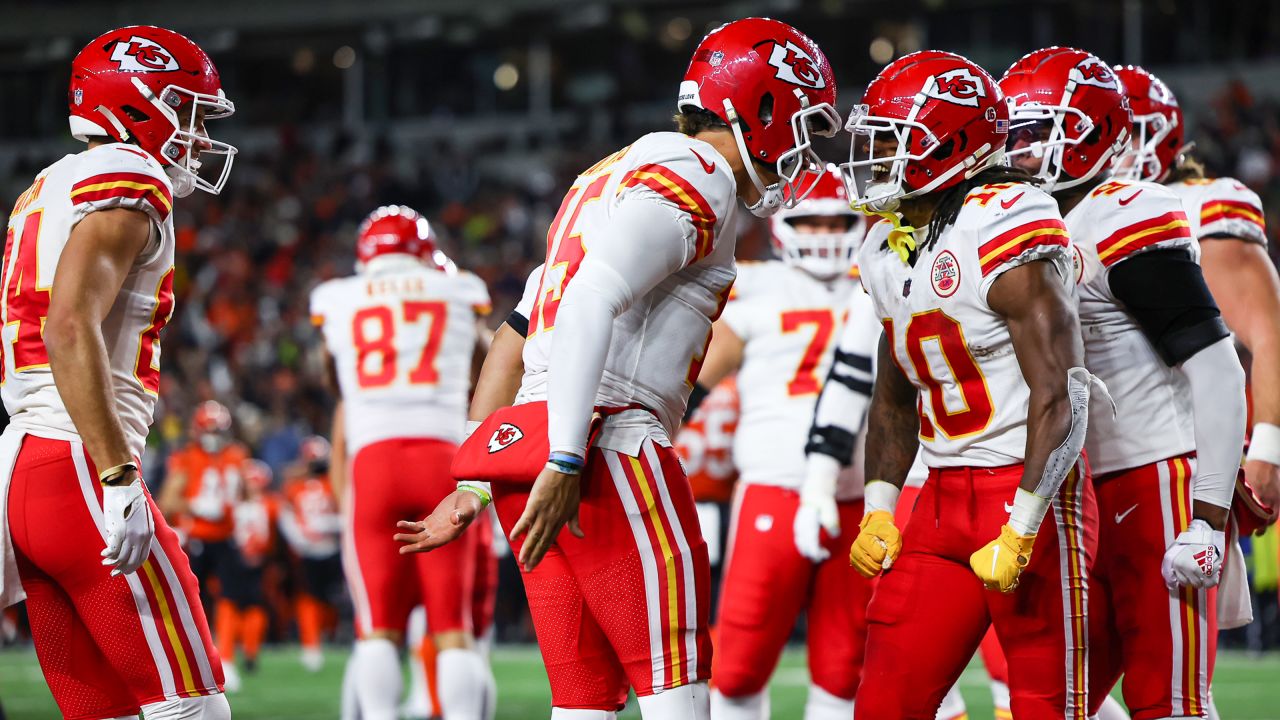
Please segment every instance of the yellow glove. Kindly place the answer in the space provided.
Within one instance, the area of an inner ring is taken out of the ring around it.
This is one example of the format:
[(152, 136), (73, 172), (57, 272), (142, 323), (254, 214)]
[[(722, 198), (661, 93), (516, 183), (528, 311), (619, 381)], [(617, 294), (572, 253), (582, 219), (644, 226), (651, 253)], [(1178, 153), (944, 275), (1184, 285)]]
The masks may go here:
[(902, 547), (901, 535), (895, 525), (892, 513), (882, 510), (876, 510), (866, 514), (860, 524), (860, 532), (851, 546), (850, 555), (850, 562), (864, 577), (873, 578), (889, 568), (896, 559)]
[(974, 572), (983, 582), (987, 589), (1008, 593), (1017, 588), (1021, 571), (1028, 565), (1036, 536), (1035, 534), (1020, 535), (1007, 524), (1002, 526), (1000, 536), (970, 556), (970, 565)]

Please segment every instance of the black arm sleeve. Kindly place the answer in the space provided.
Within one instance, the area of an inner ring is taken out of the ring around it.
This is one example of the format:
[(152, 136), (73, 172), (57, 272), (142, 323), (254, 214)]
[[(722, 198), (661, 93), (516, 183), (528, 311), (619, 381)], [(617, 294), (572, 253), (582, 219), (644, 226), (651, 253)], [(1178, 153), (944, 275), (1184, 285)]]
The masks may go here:
[(518, 312), (513, 310), (504, 322), (523, 337), (527, 337), (529, 320)]
[(1201, 269), (1186, 250), (1154, 250), (1134, 256), (1111, 268), (1108, 280), (1111, 290), (1134, 318), (1166, 364), (1173, 366), (1181, 363), (1229, 334), (1218, 308), (1204, 280)]

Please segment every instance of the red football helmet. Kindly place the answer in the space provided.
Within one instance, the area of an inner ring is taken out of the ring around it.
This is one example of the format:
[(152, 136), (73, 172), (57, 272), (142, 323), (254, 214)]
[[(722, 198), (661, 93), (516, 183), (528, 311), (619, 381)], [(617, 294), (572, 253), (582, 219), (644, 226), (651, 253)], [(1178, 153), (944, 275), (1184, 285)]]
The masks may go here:
[(1011, 128), (1006, 156), (1011, 165), (1023, 167), (1042, 180), (1046, 191), (1061, 190), (1086, 182), (1111, 167), (1115, 158), (1128, 145), (1132, 120), (1122, 84), (1113, 71), (1098, 57), (1074, 48), (1052, 47), (1030, 53), (1012, 65), (999, 83), (1010, 105)]
[[(847, 192), (834, 166), (829, 166), (817, 182), (811, 194), (793, 207), (783, 208), (770, 218), (773, 244), (785, 262), (823, 280), (830, 279), (849, 272), (853, 264), (855, 254), (865, 234), (866, 225), (865, 216), (854, 211), (849, 202)], [(808, 218), (830, 219), (844, 223), (841, 229), (810, 229), (809, 225), (796, 222)]]
[(775, 167), (780, 181), (765, 187), (751, 161), (744, 164), (761, 198), (747, 209), (757, 216), (766, 217), (784, 205), (793, 206), (809, 192), (824, 166), (811, 147), (811, 135), (831, 137), (840, 129), (840, 117), (835, 109), (836, 89), (832, 69), (824, 54), (811, 39), (785, 23), (765, 18), (749, 18), (728, 23), (708, 34), (696, 49), (679, 91), (678, 110), (703, 109), (716, 115), (732, 128), (741, 157)]
[(1133, 116), (1133, 137), (1128, 148), (1116, 161), (1116, 175), (1128, 179), (1164, 182), (1177, 163), (1178, 155), (1185, 150), (1183, 114), (1176, 98), (1165, 83), (1141, 67), (1129, 65), (1112, 68), (1123, 85)]
[(192, 418), (193, 431), (198, 434), (221, 434), (229, 431), (232, 421), (231, 415), (228, 409), (219, 402), (210, 400), (202, 403), (198, 406)]
[(249, 459), (244, 461), (241, 468), (241, 475), (246, 487), (251, 490), (262, 492), (270, 489), (273, 479), (273, 473), (269, 464), (257, 459)]
[(886, 66), (869, 85), (861, 104), (854, 108), (845, 127), (853, 134), (849, 161), (839, 167), (853, 204), (879, 212), (896, 210), (900, 200), (946, 189), (1000, 162), (1009, 126), (1007, 107), (997, 85), (985, 70), (962, 56), (942, 51), (927, 50), (909, 54)]
[[(174, 194), (183, 198), (197, 187), (214, 195), (221, 191), (229, 175), (236, 147), (209, 138), (203, 126), (206, 120), (230, 116), (235, 106), (225, 97), (217, 70), (205, 52), (188, 38), (169, 30), (152, 26), (130, 26), (108, 32), (89, 43), (73, 60), (69, 93), (70, 127), (73, 137), (85, 142), (91, 137), (108, 137), (119, 142), (133, 142), (159, 162), (172, 180)], [(225, 158), (216, 183), (200, 177), (200, 155), (221, 155)]]
[(434, 233), (428, 221), (416, 211), (405, 206), (382, 206), (372, 212), (362, 223), (359, 229), (356, 250), (358, 269), (362, 270), (371, 259), (380, 255), (401, 254), (415, 256), (430, 267), (451, 274), (456, 272), (456, 266), (437, 246)]

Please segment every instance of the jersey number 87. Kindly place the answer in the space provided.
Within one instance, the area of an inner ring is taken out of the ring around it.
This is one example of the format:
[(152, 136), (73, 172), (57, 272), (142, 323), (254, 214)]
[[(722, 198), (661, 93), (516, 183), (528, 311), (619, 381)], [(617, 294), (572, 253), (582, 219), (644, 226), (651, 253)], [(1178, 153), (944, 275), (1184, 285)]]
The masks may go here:
[[(361, 309), (354, 314), (352, 334), (356, 352), (356, 370), (357, 382), (362, 389), (386, 387), (397, 379), (399, 353), (396, 346), (397, 317), (392, 305), (380, 305)], [(429, 326), (419, 359), (406, 377), (410, 385), (434, 385), (439, 379), (436, 363), (447, 321), (447, 305), (441, 301), (406, 301), (400, 307), (403, 324), (413, 324), (428, 320)]]

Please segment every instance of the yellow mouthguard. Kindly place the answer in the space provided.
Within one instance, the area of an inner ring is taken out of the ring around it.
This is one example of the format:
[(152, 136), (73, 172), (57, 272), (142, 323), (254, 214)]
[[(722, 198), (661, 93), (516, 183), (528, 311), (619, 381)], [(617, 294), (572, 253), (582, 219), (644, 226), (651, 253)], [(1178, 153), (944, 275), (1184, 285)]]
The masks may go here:
[(855, 208), (865, 214), (878, 216), (891, 223), (895, 229), (890, 231), (887, 241), (889, 248), (896, 253), (904, 264), (908, 264), (910, 253), (916, 249), (917, 245), (914, 233), (917, 229), (913, 226), (904, 224), (903, 219), (895, 212), (869, 210), (864, 206)]

